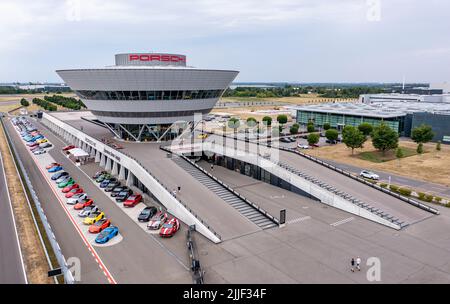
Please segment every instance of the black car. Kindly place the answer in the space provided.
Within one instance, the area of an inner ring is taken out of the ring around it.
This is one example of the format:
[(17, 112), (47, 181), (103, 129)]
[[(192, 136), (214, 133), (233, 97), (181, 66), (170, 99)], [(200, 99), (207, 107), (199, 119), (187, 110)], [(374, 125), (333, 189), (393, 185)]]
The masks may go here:
[(143, 222), (148, 222), (158, 211), (159, 210), (155, 207), (153, 206), (151, 207), (145, 207), (138, 216), (138, 221)]
[(291, 141), (287, 138), (283, 138), (285, 137), (281, 138), (280, 137), (280, 142), (286, 143), (290, 143)]
[(120, 192), (128, 190), (129, 188), (125, 186), (117, 186), (119, 187), (115, 187), (111, 192), (110, 196), (112, 197), (116, 197)]
[(51, 180), (56, 180), (60, 178), (61, 177), (69, 175), (68, 173), (63, 171), (64, 172), (59, 172), (54, 174), (54, 175), (51, 176)]
[(107, 192), (111, 192), (112, 190), (118, 186), (120, 186), (120, 182), (118, 181), (114, 181), (112, 182), (111, 182), (106, 186), (104, 190)]
[(115, 199), (116, 199), (117, 202), (122, 202), (124, 201), (133, 193), (132, 190), (128, 189), (129, 190), (119, 192)]

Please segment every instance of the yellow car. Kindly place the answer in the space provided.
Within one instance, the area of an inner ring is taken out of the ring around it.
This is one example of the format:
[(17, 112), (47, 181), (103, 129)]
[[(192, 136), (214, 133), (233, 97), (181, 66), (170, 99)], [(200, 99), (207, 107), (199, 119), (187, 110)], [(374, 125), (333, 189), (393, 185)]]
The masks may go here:
[(208, 134), (199, 134), (197, 137), (200, 139), (206, 139), (208, 136)]
[(40, 144), (48, 142), (49, 141), (45, 138), (41, 139), (40, 139), (36, 141), (39, 145)]
[(105, 217), (105, 213), (103, 212), (97, 212), (99, 211), (91, 213), (88, 217), (86, 217), (83, 222), (83, 223), (87, 225), (91, 225), (104, 218)]

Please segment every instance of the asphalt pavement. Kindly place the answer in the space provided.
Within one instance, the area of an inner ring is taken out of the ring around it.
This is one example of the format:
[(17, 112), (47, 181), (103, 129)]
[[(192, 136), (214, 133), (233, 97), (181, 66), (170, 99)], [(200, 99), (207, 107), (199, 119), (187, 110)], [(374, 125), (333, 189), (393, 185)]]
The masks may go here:
[(4, 172), (3, 161), (3, 157), (0, 153), (0, 233), (0, 284), (23, 284), (27, 283), (25, 271), (21, 253), (19, 239), (17, 233), (12, 207), (8, 190), (6, 177)]

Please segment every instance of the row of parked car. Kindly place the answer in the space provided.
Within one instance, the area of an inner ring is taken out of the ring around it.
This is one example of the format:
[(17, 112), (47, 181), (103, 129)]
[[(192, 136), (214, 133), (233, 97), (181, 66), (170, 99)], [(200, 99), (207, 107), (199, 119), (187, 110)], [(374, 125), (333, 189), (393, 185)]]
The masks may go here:
[(119, 234), (119, 227), (111, 225), (111, 219), (106, 218), (105, 214), (99, 207), (95, 205), (93, 199), (88, 197), (87, 193), (85, 193), (82, 187), (70, 176), (68, 172), (64, 171), (62, 165), (56, 162), (46, 165), (46, 168), (49, 173), (54, 173), (51, 176), (51, 180), (55, 182), (65, 196), (67, 204), (73, 206), (74, 209), (78, 211), (78, 216), (83, 219), (83, 224), (89, 225), (88, 231), (94, 234), (98, 234), (94, 241), (97, 243), (102, 244), (106, 243)]
[(52, 145), (45, 136), (41, 134), (37, 128), (24, 117), (20, 116), (12, 119), (12, 122), (19, 132), (21, 137), (25, 141), (27, 146), (33, 154), (38, 155), (46, 153), (46, 148), (50, 148)]
[[(92, 177), (104, 191), (109, 193), (111, 197), (115, 198), (115, 201), (119, 203), (123, 203), (123, 207), (133, 208), (143, 200), (142, 195), (133, 193), (133, 191), (128, 187), (123, 185), (114, 177), (106, 171), (99, 171)], [(160, 229), (159, 233), (161, 237), (172, 237), (180, 228), (180, 222), (174, 217), (169, 217), (167, 213), (159, 210), (155, 206), (150, 206), (143, 209), (138, 216), (138, 221), (143, 222), (148, 222), (147, 227), (150, 230), (156, 230)]]

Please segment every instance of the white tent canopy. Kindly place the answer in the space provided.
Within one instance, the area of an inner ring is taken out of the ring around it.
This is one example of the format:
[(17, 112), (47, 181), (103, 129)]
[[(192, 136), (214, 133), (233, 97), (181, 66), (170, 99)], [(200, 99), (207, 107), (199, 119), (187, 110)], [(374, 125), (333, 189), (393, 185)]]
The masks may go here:
[(77, 157), (86, 157), (90, 155), (82, 149), (78, 148), (72, 148), (74, 149), (70, 149), (69, 152), (72, 156)]

